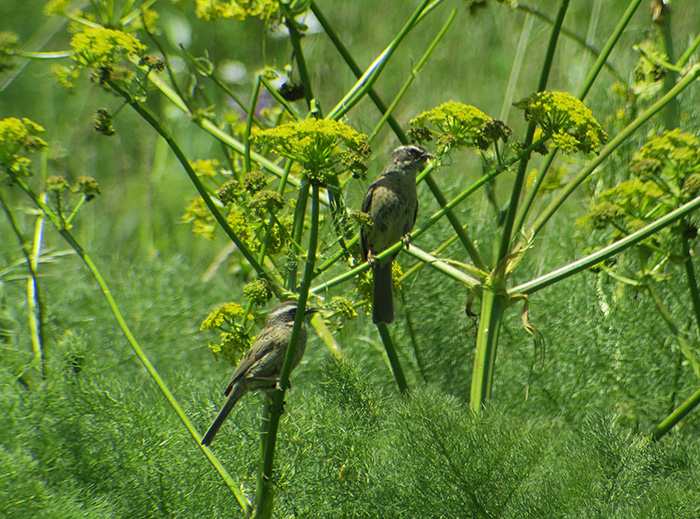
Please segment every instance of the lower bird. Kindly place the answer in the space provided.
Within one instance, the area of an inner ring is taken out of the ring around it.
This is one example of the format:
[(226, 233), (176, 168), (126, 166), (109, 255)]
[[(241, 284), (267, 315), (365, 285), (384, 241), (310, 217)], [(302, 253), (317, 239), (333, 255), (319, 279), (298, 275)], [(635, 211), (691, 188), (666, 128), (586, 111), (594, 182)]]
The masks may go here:
[[(271, 389), (277, 386), (288, 347), (290, 342), (297, 309), (297, 302), (289, 301), (280, 304), (271, 310), (267, 317), (263, 330), (236, 368), (228, 384), (224, 393), (227, 399), (202, 439), (202, 445), (210, 445), (235, 404), (247, 393), (252, 390)], [(297, 366), (304, 355), (307, 339), (307, 332), (303, 322), (294, 358), (293, 369)], [(306, 307), (305, 316), (318, 311), (317, 309)]]
[(361, 207), (362, 212), (369, 214), (373, 223), (371, 229), (360, 229), (360, 245), (362, 261), (369, 261), (373, 268), (373, 320), (375, 324), (393, 322), (392, 262), (396, 254), (381, 261), (376, 260), (376, 256), (403, 239), (407, 244), (417, 216), (418, 204), (416, 185), (416, 174), (423, 169), (427, 160), (434, 158), (427, 149), (418, 145), (412, 144), (397, 148), (392, 152), (389, 161), (380, 175), (369, 187)]

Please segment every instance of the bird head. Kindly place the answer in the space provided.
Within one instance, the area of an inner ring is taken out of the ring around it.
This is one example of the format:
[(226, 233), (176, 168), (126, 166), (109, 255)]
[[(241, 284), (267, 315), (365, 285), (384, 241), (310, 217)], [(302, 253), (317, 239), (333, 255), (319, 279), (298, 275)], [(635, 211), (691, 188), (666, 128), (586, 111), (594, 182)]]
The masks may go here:
[[(296, 301), (288, 301), (280, 304), (271, 310), (266, 319), (266, 326), (274, 322), (283, 322), (293, 324), (294, 322), (298, 305)], [(318, 312), (319, 310), (315, 308), (307, 306), (305, 310), (305, 316)]]

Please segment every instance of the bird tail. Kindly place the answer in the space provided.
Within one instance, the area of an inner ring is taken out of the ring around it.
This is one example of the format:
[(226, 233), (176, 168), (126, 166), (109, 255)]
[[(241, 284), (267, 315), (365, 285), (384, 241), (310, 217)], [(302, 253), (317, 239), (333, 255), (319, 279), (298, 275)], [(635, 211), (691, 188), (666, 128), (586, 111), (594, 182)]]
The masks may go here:
[(227, 399), (207, 431), (204, 436), (201, 443), (206, 446), (210, 445), (213, 440), (234, 406), (248, 391), (248, 389), (243, 380), (234, 385)]
[(373, 321), (375, 324), (384, 323), (393, 323), (394, 317), (392, 287), (393, 283), (392, 276), (392, 261), (389, 261), (385, 266), (377, 266), (373, 271)]

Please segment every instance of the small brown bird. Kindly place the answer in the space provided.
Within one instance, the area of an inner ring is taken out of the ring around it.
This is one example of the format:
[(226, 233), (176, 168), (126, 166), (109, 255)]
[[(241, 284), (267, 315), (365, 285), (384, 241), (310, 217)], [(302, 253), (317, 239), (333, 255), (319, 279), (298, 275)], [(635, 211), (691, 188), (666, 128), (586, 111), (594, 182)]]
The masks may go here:
[(360, 229), (360, 246), (363, 261), (369, 261), (373, 268), (373, 320), (375, 324), (393, 322), (392, 261), (396, 255), (379, 262), (375, 258), (380, 253), (403, 239), (407, 245), (410, 238), (410, 232), (415, 224), (418, 208), (416, 185), (416, 175), (424, 166), (427, 160), (434, 157), (422, 146), (412, 144), (397, 148), (392, 153), (388, 163), (379, 177), (370, 186), (363, 201), (361, 211), (370, 214), (374, 227), (370, 230)]
[[(228, 384), (224, 393), (227, 399), (202, 439), (202, 445), (210, 445), (222, 425), (236, 403), (248, 392), (254, 390), (275, 388), (278, 383), (288, 346), (291, 338), (297, 307), (297, 302), (290, 301), (279, 304), (268, 315), (263, 329), (253, 345), (244, 356), (234, 372)], [(307, 333), (303, 322), (295, 355), (293, 369), (297, 366), (304, 355), (307, 339)], [(306, 307), (305, 316), (318, 311), (317, 309)]]

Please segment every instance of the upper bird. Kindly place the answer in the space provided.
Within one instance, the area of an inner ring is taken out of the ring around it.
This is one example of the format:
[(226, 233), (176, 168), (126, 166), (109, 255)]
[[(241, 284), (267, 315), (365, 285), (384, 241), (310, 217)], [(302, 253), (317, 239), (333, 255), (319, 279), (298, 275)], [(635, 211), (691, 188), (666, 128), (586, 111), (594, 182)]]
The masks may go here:
[(380, 262), (375, 259), (377, 255), (403, 239), (408, 243), (410, 232), (415, 224), (418, 208), (416, 185), (416, 174), (423, 169), (427, 160), (434, 158), (427, 149), (418, 145), (412, 144), (399, 147), (392, 152), (389, 161), (380, 175), (370, 186), (363, 201), (361, 211), (370, 215), (373, 222), (371, 230), (360, 229), (360, 247), (363, 261), (369, 261), (373, 268), (373, 320), (374, 324), (394, 322), (392, 286), (392, 262), (396, 254)]
[[(278, 382), (291, 336), (298, 304), (292, 300), (280, 304), (273, 308), (268, 315), (263, 329), (251, 348), (247, 352), (235, 370), (224, 393), (227, 398), (224, 404), (202, 439), (202, 445), (210, 445), (225, 420), (236, 403), (248, 392), (252, 390), (275, 388)], [(297, 366), (304, 355), (307, 339), (307, 333), (303, 322), (295, 354), (293, 369)], [(305, 316), (318, 311), (317, 309), (306, 307)]]

